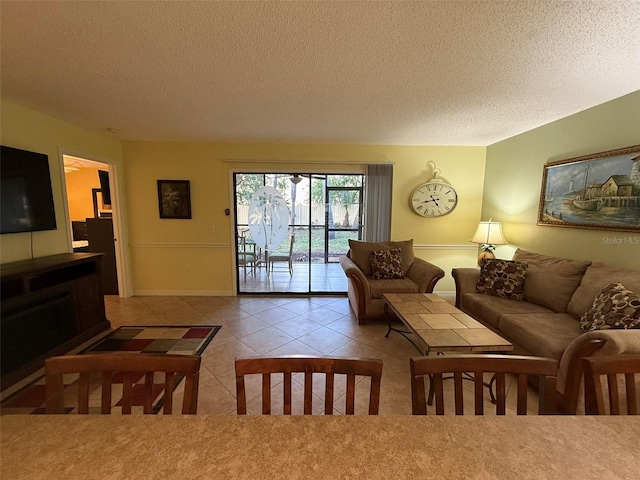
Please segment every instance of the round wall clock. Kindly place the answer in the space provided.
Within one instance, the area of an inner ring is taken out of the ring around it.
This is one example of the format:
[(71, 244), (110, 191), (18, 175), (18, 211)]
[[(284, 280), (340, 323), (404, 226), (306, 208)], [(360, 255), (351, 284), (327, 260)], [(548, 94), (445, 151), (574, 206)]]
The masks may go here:
[(416, 214), (425, 217), (437, 217), (445, 215), (454, 210), (457, 204), (457, 192), (452, 186), (438, 178), (433, 179), (416, 187), (410, 194), (409, 202), (412, 209)]

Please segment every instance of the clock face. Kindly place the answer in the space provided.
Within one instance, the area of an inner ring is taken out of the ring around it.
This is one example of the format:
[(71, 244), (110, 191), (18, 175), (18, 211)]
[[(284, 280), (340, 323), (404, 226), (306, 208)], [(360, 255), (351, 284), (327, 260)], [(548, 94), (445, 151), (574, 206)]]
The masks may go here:
[(436, 217), (445, 215), (453, 211), (457, 204), (457, 194), (455, 190), (452, 186), (442, 182), (428, 182), (418, 186), (411, 194), (410, 199), (410, 204), (413, 211), (419, 215), (426, 217)]

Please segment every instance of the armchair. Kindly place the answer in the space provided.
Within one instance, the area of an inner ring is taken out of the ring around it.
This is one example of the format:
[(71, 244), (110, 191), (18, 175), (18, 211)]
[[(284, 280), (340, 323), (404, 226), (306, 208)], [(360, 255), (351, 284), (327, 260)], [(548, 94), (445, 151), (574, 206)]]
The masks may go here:
[[(444, 271), (435, 265), (414, 256), (413, 249), (413, 239), (403, 241), (375, 242), (348, 241), (350, 248), (346, 255), (340, 257), (339, 261), (348, 279), (348, 298), (359, 324), (365, 324), (368, 319), (381, 318), (384, 314), (384, 300), (381, 296), (385, 293), (431, 293), (439, 279), (444, 278)], [(401, 266), (405, 278), (391, 278), (373, 279), (370, 258), (371, 252), (375, 251), (396, 249), (400, 248)]]

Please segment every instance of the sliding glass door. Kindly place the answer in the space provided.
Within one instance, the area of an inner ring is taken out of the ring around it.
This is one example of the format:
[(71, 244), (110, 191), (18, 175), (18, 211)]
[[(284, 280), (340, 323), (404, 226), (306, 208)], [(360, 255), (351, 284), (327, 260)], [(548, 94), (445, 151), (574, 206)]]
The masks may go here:
[(234, 177), (235, 199), (237, 277), (239, 293), (346, 293), (347, 284), (344, 273), (338, 263), (338, 258), (348, 250), (348, 240), (362, 238), (362, 207), (363, 175), (256, 173), (235, 173)]

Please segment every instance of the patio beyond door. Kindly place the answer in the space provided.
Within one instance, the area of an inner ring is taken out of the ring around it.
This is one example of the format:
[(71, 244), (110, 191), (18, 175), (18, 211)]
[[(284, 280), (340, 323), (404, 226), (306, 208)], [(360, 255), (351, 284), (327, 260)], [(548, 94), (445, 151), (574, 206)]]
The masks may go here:
[(363, 175), (323, 174), (235, 173), (234, 178), (235, 200), (237, 280), (239, 293), (318, 293), (345, 293), (347, 288), (346, 278), (338, 262), (339, 256), (348, 252), (348, 239), (360, 239), (362, 235), (362, 209)]

